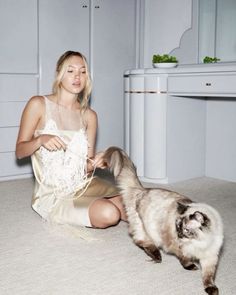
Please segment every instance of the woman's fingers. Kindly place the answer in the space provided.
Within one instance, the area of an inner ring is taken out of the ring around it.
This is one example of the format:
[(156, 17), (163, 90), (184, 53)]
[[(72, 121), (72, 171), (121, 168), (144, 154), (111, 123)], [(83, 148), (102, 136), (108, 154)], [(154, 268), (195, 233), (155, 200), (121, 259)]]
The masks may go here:
[(50, 151), (54, 151), (59, 150), (61, 149), (66, 150), (66, 146), (67, 147), (65, 143), (60, 137), (52, 135), (42, 135), (42, 145), (47, 149)]
[(52, 148), (53, 151), (64, 149), (62, 150), (66, 150), (66, 145), (59, 137), (56, 137), (52, 138), (52, 139), (50, 143), (50, 147)]
[(60, 138), (58, 137), (56, 137), (54, 138), (55, 142), (55, 147), (56, 145), (57, 149), (61, 149), (61, 147), (64, 151), (66, 149), (66, 145), (64, 141)]

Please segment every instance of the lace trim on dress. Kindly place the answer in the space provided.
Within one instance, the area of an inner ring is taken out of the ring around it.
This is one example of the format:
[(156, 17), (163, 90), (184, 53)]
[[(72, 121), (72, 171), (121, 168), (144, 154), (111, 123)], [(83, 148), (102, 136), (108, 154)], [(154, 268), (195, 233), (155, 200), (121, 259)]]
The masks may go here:
[[(81, 130), (75, 132), (71, 140), (67, 144), (67, 149), (65, 150), (49, 151), (41, 146), (39, 152), (41, 158), (43, 170), (42, 173), (42, 182), (47, 185), (53, 187), (54, 196), (58, 199), (63, 199), (74, 198), (76, 192), (84, 188), (88, 181), (87, 176), (87, 159), (88, 143), (86, 135), (84, 129), (79, 129)], [(43, 134), (50, 134), (58, 136), (65, 142), (65, 137), (61, 136), (56, 124), (54, 120), (49, 119), (42, 133)]]

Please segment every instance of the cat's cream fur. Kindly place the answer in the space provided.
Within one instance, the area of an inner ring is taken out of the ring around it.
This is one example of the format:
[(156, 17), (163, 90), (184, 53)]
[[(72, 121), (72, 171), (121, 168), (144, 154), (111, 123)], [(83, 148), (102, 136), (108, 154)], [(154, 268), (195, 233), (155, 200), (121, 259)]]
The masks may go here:
[(219, 294), (218, 289), (214, 282), (215, 273), (217, 267), (219, 254), (223, 241), (223, 227), (220, 215), (215, 209), (210, 206), (203, 203), (197, 203), (193, 202), (188, 198), (178, 193), (161, 188), (144, 188), (137, 177), (135, 166), (124, 151), (116, 147), (111, 147), (105, 151), (104, 157), (108, 166), (113, 173), (121, 190), (129, 224), (129, 232), (135, 244), (141, 248), (156, 262), (161, 262), (161, 256), (160, 249), (177, 257), (184, 268), (191, 270), (197, 269), (199, 264), (201, 268), (203, 284), (205, 290), (208, 294), (215, 295)]

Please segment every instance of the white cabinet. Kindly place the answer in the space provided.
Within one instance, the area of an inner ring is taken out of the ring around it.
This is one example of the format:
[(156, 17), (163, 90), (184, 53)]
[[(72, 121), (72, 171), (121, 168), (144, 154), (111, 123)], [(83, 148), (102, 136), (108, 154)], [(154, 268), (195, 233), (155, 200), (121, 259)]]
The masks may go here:
[(168, 93), (167, 82), (169, 76), (165, 73), (148, 73), (148, 70), (132, 71), (126, 72), (125, 79), (126, 121), (126, 136), (125, 149), (133, 161), (137, 168), (138, 175), (142, 181), (150, 182), (165, 183), (179, 181), (204, 175), (205, 163), (204, 155), (205, 149), (205, 134), (206, 106), (204, 100), (172, 97)]
[[(236, 78), (236, 73), (224, 73), (224, 79), (222, 79), (222, 74), (215, 74), (211, 73), (209, 74), (198, 74), (200, 75), (187, 74), (171, 75), (168, 80), (168, 91), (174, 94), (181, 95), (179, 94), (194, 96), (194, 95), (199, 96), (203, 96), (204, 93), (207, 96), (219, 96), (220, 93), (223, 96), (230, 96), (234, 97), (236, 92), (236, 86), (235, 82)], [(222, 83), (222, 82), (227, 80), (227, 83)]]
[(38, 45), (37, 41), (38, 37), (37, 22), (37, 0), (14, 0), (8, 1), (4, 0), (0, 0), (0, 38), (1, 42), (0, 49), (0, 180), (4, 180), (12, 177), (16, 178), (20, 175), (25, 176), (31, 173), (31, 167), (29, 159), (25, 161), (23, 166), (21, 160), (18, 164), (15, 158), (15, 145), (21, 113), (29, 97), (38, 92)]
[(90, 0), (39, 0), (39, 57), (40, 79), (40, 94), (47, 94), (52, 92), (52, 84), (54, 79), (56, 63), (59, 57), (67, 50), (79, 51), (89, 58), (90, 34)]
[(37, 31), (37, 0), (13, 0), (9, 1), (5, 0), (0, 0), (0, 40), (1, 44), (0, 51), (0, 73), (37, 73), (38, 68), (37, 63), (37, 40), (38, 36)]
[(222, 64), (217, 65), (179, 66), (173, 69), (164, 70), (160, 69), (141, 69), (127, 71), (125, 77), (125, 112), (126, 116), (125, 133), (125, 148), (133, 161), (136, 165), (138, 174), (143, 181), (162, 183), (178, 181), (196, 177), (206, 176), (218, 178), (230, 181), (236, 181), (235, 167), (236, 163), (236, 142), (235, 138), (236, 110), (236, 89), (235, 85), (236, 73), (236, 64)]
[(14, 0), (10, 1), (0, 0), (0, 35), (1, 39), (0, 70), (0, 180), (4, 180), (12, 178), (24, 177), (31, 174), (30, 160), (26, 166), (24, 161), (17, 162), (14, 156), (16, 136), (19, 126), (21, 113), (26, 103), (31, 96), (38, 94), (48, 95), (51, 91), (57, 59), (67, 50), (80, 51), (86, 56), (92, 73), (93, 87), (91, 105), (99, 115), (98, 150), (106, 148), (110, 145), (123, 146), (124, 125), (123, 120), (123, 72), (128, 68), (136, 67), (137, 53), (136, 43), (138, 44), (137, 32), (138, 22), (136, 15), (140, 0), (52, 0)]

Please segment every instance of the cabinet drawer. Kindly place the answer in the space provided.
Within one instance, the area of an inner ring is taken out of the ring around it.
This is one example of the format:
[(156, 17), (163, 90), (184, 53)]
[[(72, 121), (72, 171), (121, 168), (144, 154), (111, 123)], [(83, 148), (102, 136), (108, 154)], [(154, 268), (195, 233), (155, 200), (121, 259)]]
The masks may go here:
[(38, 79), (37, 75), (26, 75), (20, 74), (22, 75), (6, 74), (0, 74), (0, 102), (21, 102), (29, 100), (30, 97), (37, 94), (38, 92)]
[(0, 139), (1, 137), (0, 146), (0, 152), (14, 152), (19, 128), (17, 127), (9, 127), (7, 128), (0, 128)]
[(14, 152), (11, 152), (7, 153), (0, 153), (0, 164), (1, 162), (0, 171), (0, 181), (5, 179), (3, 178), (6, 177), (10, 177), (14, 178), (14, 176), (25, 175), (32, 174), (32, 170), (31, 165), (30, 158), (27, 158), (22, 160), (18, 162), (17, 161), (15, 157), (15, 153)]
[(12, 127), (19, 126), (22, 113), (25, 106), (27, 102), (2, 102), (4, 103), (0, 103), (0, 127)]
[(217, 96), (227, 96), (231, 97), (236, 96), (236, 74), (232, 74), (212, 75), (205, 74), (207, 75), (195, 75), (191, 74), (175, 75), (170, 75), (168, 79), (168, 93), (176, 95), (180, 95), (203, 96), (215, 96), (217, 93)]

